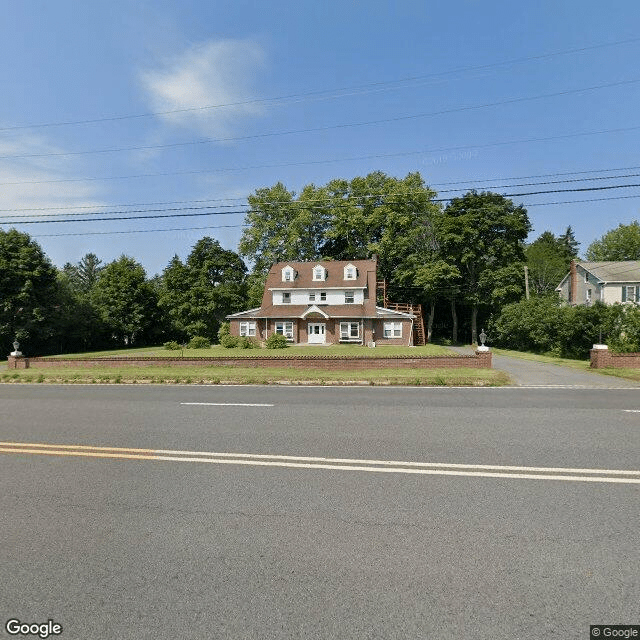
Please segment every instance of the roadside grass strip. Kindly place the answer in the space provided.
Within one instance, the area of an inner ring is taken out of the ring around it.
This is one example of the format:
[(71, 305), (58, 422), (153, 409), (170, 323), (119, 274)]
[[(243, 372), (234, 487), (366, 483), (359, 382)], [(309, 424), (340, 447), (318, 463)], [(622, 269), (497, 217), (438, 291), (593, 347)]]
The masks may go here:
[(565, 481), (576, 482), (630, 484), (640, 484), (640, 470), (628, 470), (488, 465), (473, 465), (469, 464), (338, 458), (218, 452), (209, 452), (77, 445), (61, 445), (37, 443), (0, 442), (0, 453), (80, 457), (150, 461), (183, 462), (305, 469), (422, 475), (479, 477), (488, 478)]

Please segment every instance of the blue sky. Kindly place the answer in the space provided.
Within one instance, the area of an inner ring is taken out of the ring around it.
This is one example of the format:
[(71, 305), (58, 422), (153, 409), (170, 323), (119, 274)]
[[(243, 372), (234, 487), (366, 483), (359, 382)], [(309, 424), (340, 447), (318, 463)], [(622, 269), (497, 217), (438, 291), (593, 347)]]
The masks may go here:
[[(127, 253), (142, 262), (149, 275), (161, 272), (175, 253), (184, 258), (198, 239), (208, 234), (235, 251), (241, 232), (247, 194), (281, 180), (290, 190), (378, 170), (400, 177), (417, 170), (445, 198), (451, 188), (490, 188), (503, 193), (639, 184), (640, 98), (640, 4), (629, 0), (605, 3), (592, 1), (488, 2), (366, 2), (351, 0), (320, 2), (180, 0), (86, 2), (5, 2), (0, 30), (0, 227), (14, 226), (33, 235), (58, 267), (94, 251), (105, 263)], [(639, 218), (640, 187), (586, 192), (543, 194), (513, 198), (527, 206), (534, 229), (531, 240), (547, 229), (559, 234), (571, 224), (583, 250), (610, 228)], [(236, 211), (227, 215), (99, 221), (125, 211), (134, 216)], [(7, 220), (45, 220), (57, 212), (74, 214), (67, 223), (7, 224)], [(518, 187), (510, 185), (578, 179), (583, 181)], [(160, 229), (224, 226), (220, 228), (164, 231)]]

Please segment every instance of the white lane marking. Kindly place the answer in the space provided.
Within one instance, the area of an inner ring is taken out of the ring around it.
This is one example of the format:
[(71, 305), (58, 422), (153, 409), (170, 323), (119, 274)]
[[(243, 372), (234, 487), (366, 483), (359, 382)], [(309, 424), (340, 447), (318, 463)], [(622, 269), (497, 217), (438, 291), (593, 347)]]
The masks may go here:
[(225, 403), (203, 402), (180, 402), (181, 405), (210, 406), (230, 406), (263, 407), (273, 407), (275, 404), (257, 403)]
[(625, 412), (636, 413), (640, 413), (640, 410), (622, 410)]
[[(229, 464), (278, 467), (390, 473), (524, 479), (640, 484), (640, 470), (617, 470), (477, 465), (446, 463), (432, 463), (291, 456), (278, 455), (181, 451), (88, 446), (84, 445), (59, 445), (27, 443), (0, 442), (0, 453), (21, 453), (49, 455), (187, 462), (203, 462), (213, 464)], [(513, 471), (537, 471), (542, 473), (506, 473)]]

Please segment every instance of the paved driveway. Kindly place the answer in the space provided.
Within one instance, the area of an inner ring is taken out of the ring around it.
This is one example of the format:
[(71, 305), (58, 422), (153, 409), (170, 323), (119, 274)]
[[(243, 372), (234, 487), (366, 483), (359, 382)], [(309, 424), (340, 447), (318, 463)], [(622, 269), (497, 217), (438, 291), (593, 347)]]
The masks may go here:
[[(602, 388), (629, 388), (640, 387), (640, 383), (591, 371), (584, 372), (561, 365), (531, 361), (497, 354), (493, 353), (493, 368), (506, 372), (512, 379), (517, 386), (572, 386)], [(472, 347), (450, 347), (453, 351), (466, 354), (473, 353)]]

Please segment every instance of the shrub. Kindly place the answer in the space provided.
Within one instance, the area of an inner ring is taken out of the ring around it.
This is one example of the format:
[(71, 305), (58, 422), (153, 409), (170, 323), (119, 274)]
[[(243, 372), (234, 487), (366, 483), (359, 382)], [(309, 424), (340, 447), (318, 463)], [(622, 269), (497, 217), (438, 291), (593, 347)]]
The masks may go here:
[(248, 337), (242, 337), (238, 338), (238, 347), (245, 349), (249, 349), (258, 348), (258, 344), (255, 341)]
[(211, 343), (209, 339), (205, 337), (201, 336), (196, 336), (191, 339), (187, 345), (187, 349), (208, 349), (211, 347)]
[(220, 344), (225, 348), (234, 348), (238, 346), (239, 337), (228, 335), (223, 335), (220, 340)]
[(265, 344), (266, 348), (271, 349), (281, 349), (287, 347), (287, 338), (283, 335), (275, 333), (268, 337)]
[(168, 341), (163, 344), (164, 349), (169, 350), (177, 350), (181, 349), (181, 347), (179, 343), (175, 341)]
[(230, 322), (223, 322), (220, 326), (220, 327), (217, 334), (218, 338), (218, 340), (222, 345), (222, 340), (224, 336), (230, 335)]

